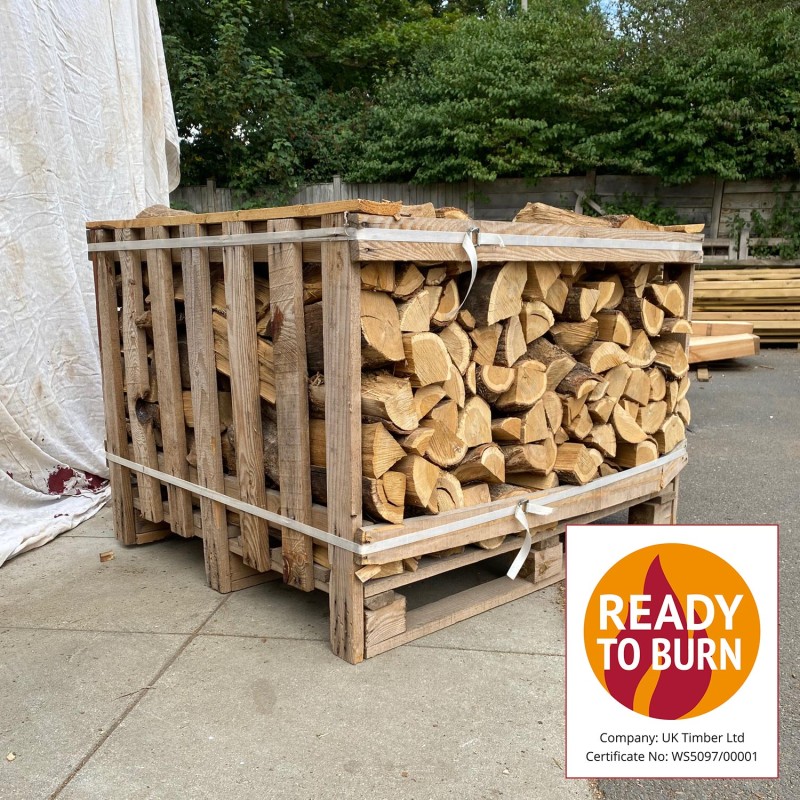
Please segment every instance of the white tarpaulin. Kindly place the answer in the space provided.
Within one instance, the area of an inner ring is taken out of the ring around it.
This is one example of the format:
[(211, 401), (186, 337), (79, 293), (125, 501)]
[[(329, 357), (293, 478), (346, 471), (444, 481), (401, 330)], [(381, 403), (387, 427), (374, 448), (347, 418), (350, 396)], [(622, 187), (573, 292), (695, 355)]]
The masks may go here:
[(167, 78), (155, 0), (0, 0), (0, 343), (0, 565), (11, 556), (48, 541), (92, 515), (107, 499), (102, 400), (92, 273), (87, 257), (85, 226), (86, 220), (131, 217), (150, 204), (168, 203), (168, 192), (178, 184), (178, 139)]

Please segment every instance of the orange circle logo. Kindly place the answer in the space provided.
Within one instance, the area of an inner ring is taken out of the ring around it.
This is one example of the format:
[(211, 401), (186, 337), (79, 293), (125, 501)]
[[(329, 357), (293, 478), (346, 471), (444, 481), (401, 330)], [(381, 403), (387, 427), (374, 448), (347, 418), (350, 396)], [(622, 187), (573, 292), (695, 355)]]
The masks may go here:
[(760, 621), (754, 597), (741, 575), (721, 557), (693, 545), (670, 543), (647, 547), (629, 554), (613, 565), (598, 583), (590, 599), (584, 622), (585, 649), (594, 675), (614, 699), (635, 712), (655, 719), (676, 720), (702, 715), (720, 706), (733, 696), (746, 680), (756, 660), (760, 638)]

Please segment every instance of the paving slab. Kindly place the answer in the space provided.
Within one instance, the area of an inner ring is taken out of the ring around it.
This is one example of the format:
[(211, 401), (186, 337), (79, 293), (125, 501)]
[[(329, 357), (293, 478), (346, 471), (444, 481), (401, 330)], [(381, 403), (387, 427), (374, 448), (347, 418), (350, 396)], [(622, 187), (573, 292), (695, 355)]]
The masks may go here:
[(523, 798), (552, 800), (593, 797), (588, 782), (563, 780), (563, 659), (556, 657), (404, 647), (354, 668), (335, 658), (323, 642), (256, 639), (199, 635), (61, 794), (58, 800), (135, 800), (186, 797), (197, 799), (280, 797), (284, 800), (319, 798)]
[(203, 633), (208, 633), (275, 638), (322, 640), (327, 642), (329, 637), (329, 626), (328, 595), (319, 589), (309, 593), (303, 593), (276, 580), (232, 593), (221, 608), (213, 615), (203, 629)]
[[(113, 540), (78, 537), (60, 537), (45, 547), (23, 554), (4, 565), (0, 574), (0, 619), (5, 627), (47, 628), (174, 633), (190, 633), (202, 623), (220, 602), (221, 596), (206, 586), (201, 541), (174, 537), (149, 545), (138, 547), (125, 547)], [(99, 553), (111, 549), (115, 556), (111, 561), (100, 562)]]
[[(49, 797), (105, 735), (139, 691), (149, 683), (176, 652), (186, 637), (180, 636), (66, 631), (0, 630), (0, 800), (42, 800)], [(9, 753), (16, 754), (12, 762), (5, 758)]]

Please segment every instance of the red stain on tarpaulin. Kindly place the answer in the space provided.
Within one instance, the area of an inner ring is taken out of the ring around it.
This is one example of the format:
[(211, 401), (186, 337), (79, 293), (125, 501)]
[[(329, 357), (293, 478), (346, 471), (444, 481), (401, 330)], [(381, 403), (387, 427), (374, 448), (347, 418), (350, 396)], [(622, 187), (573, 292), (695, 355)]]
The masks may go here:
[(97, 492), (107, 484), (106, 480), (92, 473), (73, 469), (65, 466), (60, 466), (48, 475), (48, 493), (55, 495), (75, 495), (85, 492)]
[[(659, 631), (649, 630), (627, 630), (630, 619), (630, 610), (623, 628), (616, 639), (631, 638), (637, 641), (642, 657), (634, 670), (623, 670), (618, 661), (612, 661), (612, 667), (605, 671), (606, 686), (613, 697), (628, 708), (633, 709), (636, 691), (640, 682), (651, 666), (650, 656), (653, 638), (666, 638), (678, 645), (685, 659), (689, 644), (684, 611), (674, 594), (661, 565), (660, 558), (656, 557), (649, 567), (644, 583), (643, 594), (651, 596), (651, 608), (660, 609), (667, 595), (672, 595), (681, 625), (666, 622)], [(710, 670), (697, 669), (696, 662), (692, 670), (678, 670), (673, 661), (669, 668), (661, 671), (649, 707), (649, 716), (661, 719), (677, 719), (691, 711), (705, 694), (711, 679)], [(696, 637), (705, 636), (703, 632), (695, 631)]]

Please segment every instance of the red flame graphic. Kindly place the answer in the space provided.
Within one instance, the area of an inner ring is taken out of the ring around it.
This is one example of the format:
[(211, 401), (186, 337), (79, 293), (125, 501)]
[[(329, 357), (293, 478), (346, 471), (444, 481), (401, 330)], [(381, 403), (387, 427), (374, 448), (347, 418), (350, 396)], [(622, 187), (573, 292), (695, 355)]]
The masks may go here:
[[(650, 700), (649, 717), (661, 719), (677, 719), (693, 710), (705, 694), (711, 679), (711, 670), (698, 668), (696, 657), (691, 669), (678, 669), (675, 664), (674, 651), (679, 646), (684, 661), (689, 647), (689, 639), (684, 612), (665, 575), (658, 556), (655, 557), (646, 574), (643, 593), (651, 597), (650, 608), (660, 609), (666, 597), (671, 594), (681, 622), (680, 627), (668, 621), (658, 630), (627, 630), (630, 619), (630, 608), (624, 627), (618, 634), (617, 641), (627, 638), (634, 639), (639, 645), (641, 657), (637, 666), (631, 670), (623, 670), (617, 659), (612, 658), (611, 667), (605, 671), (606, 686), (611, 695), (619, 702), (632, 710), (637, 688), (651, 666), (652, 641), (656, 638), (666, 638), (675, 644), (670, 648), (673, 659), (669, 667), (659, 672), (658, 680)], [(705, 631), (694, 631), (695, 640), (706, 637)], [(695, 622), (699, 621), (695, 613)]]

